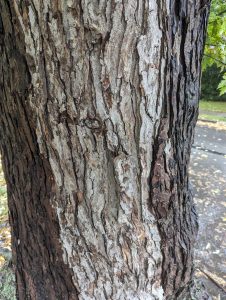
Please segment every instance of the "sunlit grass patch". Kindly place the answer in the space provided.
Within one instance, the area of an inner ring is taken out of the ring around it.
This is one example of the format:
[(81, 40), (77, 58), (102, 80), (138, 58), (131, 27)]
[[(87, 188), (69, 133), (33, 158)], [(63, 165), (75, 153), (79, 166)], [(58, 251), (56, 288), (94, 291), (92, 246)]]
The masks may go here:
[(221, 121), (226, 122), (226, 117), (212, 115), (204, 114), (200, 114), (199, 117), (199, 119), (203, 120), (216, 121)]
[(223, 101), (200, 101), (200, 106), (199, 106), (201, 110), (205, 110), (215, 112), (226, 112), (226, 100), (225, 102)]

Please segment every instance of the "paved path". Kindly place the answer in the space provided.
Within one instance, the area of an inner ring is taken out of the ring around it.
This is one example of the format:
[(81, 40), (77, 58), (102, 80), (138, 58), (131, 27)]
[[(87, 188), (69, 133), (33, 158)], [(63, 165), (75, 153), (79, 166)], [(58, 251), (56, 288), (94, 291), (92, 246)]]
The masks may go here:
[(226, 291), (226, 125), (225, 130), (218, 130), (215, 128), (211, 128), (202, 124), (202, 126), (198, 125), (196, 128), (195, 142), (193, 148), (191, 159), (191, 181), (193, 186), (199, 219), (199, 231), (195, 255), (197, 268), (199, 268), (197, 275), (201, 277), (206, 285), (210, 294), (214, 299), (221, 300), (226, 300), (226, 294), (223, 289)]

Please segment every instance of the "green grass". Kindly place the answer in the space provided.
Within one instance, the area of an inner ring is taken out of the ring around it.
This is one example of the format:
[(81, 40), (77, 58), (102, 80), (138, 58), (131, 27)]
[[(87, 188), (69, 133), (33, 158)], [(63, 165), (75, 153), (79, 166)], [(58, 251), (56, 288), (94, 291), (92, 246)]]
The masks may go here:
[(200, 114), (199, 117), (199, 119), (204, 120), (215, 121), (226, 122), (226, 117), (217, 116), (204, 114)]
[(200, 109), (203, 110), (214, 112), (225, 112), (226, 114), (226, 100), (225, 102), (215, 101), (205, 101), (201, 100), (200, 103)]
[[(207, 120), (212, 121), (221, 121), (226, 122), (226, 115), (225, 117), (226, 111), (226, 102), (214, 101), (207, 101), (201, 100), (199, 105), (200, 111), (199, 119)], [(224, 115), (221, 115), (222, 114)]]

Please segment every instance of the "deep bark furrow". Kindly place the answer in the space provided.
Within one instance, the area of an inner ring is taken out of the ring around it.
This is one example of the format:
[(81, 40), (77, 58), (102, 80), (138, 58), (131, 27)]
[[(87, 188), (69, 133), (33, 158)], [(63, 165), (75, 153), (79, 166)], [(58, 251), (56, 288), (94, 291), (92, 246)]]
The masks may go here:
[(0, 5), (0, 66), (4, 73), (0, 77), (0, 123), (0, 141), (9, 193), (10, 220), (13, 231), (13, 255), (16, 268), (19, 299), (151, 299), (174, 299), (192, 278), (192, 249), (196, 228), (196, 222), (191, 195), (189, 191), (187, 168), (197, 111), (201, 51), (206, 23), (207, 10), (199, 11), (200, 1), (142, 1), (138, 0), (124, 1), (75, 1), (3, 0)]
[[(172, 45), (177, 43), (180, 51), (168, 57), (169, 64), (165, 80), (171, 80), (171, 85), (165, 85), (169, 88), (169, 92), (165, 94), (165, 108), (161, 114), (167, 118), (162, 118), (160, 125), (160, 130), (155, 140), (153, 150), (154, 156), (150, 178), (151, 178), (151, 192), (150, 196), (151, 208), (155, 215), (158, 221), (158, 226), (161, 237), (161, 241), (163, 254), (162, 273), (162, 280), (166, 296), (170, 299), (174, 299), (173, 292), (178, 296), (188, 287), (192, 277), (193, 267), (192, 263), (193, 259), (193, 248), (197, 230), (197, 219), (188, 180), (188, 169), (191, 147), (193, 140), (194, 128), (198, 113), (199, 83), (201, 64), (201, 60), (208, 14), (208, 7), (200, 13), (199, 5), (196, 3), (196, 8), (190, 3), (183, 7), (176, 3), (172, 3), (172, 7), (176, 12), (175, 16), (172, 10), (170, 22), (174, 31), (171, 36), (175, 36), (173, 40), (164, 40), (168, 45), (168, 49), (175, 47)], [(191, 48), (191, 53), (196, 52), (191, 56), (196, 58), (196, 65), (188, 65), (186, 53), (189, 51), (187, 47)], [(191, 35), (201, 35), (199, 43), (192, 40)], [(191, 28), (192, 20), (197, 20), (193, 26)], [(176, 270), (171, 267), (175, 264)], [(179, 64), (175, 63), (179, 60)]]

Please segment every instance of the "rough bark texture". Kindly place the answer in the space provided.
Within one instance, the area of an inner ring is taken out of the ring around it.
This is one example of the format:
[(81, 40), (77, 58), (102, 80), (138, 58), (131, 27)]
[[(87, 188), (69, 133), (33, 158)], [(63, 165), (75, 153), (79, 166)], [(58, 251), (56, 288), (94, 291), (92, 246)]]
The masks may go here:
[(12, 228), (13, 255), (16, 272), (18, 299), (91, 299), (175, 299), (185, 292), (192, 278), (193, 247), (197, 229), (197, 220), (188, 181), (188, 165), (198, 107), (201, 57), (209, 6), (205, 1), (186, 0), (180, 1), (161, 0), (144, 1), (70, 0), (55, 1), (47, 0), (1, 0), (0, 5), (0, 86), (0, 142), (9, 194), (10, 221)]

